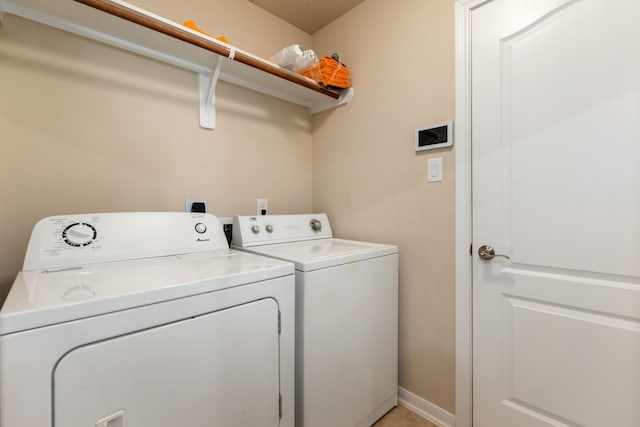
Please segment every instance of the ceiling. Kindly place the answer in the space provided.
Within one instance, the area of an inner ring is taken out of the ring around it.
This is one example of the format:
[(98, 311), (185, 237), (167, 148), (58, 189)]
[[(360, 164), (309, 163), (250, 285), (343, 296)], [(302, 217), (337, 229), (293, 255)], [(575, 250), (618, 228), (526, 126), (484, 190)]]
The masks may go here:
[(309, 34), (312, 34), (364, 1), (365, 0), (248, 0), (263, 9), (279, 17), (304, 31)]

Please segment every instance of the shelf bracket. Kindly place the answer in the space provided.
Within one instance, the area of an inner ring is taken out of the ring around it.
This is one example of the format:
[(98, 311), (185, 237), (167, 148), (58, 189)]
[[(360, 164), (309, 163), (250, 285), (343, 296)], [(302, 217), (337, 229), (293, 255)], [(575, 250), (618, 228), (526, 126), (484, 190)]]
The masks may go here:
[(354, 92), (353, 86), (342, 91), (340, 98), (336, 103), (336, 100), (327, 99), (316, 103), (308, 109), (311, 115), (346, 104), (352, 99)]
[(200, 72), (198, 77), (199, 81), (200, 111), (200, 126), (206, 129), (215, 129), (216, 123), (215, 98), (215, 92), (220, 73), (225, 57), (221, 56), (218, 59), (215, 69), (211, 72)]

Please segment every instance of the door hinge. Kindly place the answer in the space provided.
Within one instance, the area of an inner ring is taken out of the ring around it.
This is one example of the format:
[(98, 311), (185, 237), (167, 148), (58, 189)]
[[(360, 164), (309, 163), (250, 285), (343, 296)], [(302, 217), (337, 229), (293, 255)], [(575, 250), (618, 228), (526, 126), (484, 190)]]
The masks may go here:
[(281, 332), (281, 313), (282, 312), (278, 311), (278, 333), (280, 336)]
[(281, 420), (282, 416), (282, 396), (283, 395), (279, 394), (279, 417)]

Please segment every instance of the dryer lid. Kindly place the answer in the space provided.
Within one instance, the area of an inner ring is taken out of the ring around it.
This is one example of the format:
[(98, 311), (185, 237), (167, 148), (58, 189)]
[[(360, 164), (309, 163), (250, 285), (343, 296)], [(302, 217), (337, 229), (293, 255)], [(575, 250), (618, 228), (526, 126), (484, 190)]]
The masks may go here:
[(230, 251), (222, 228), (216, 217), (210, 214), (173, 212), (145, 212), (68, 215), (45, 218), (37, 223), (31, 235), (23, 269), (18, 275), (0, 312), (0, 334), (4, 334), (134, 307), (265, 280), (294, 273), (291, 264)]
[(223, 250), (109, 263), (93, 264), (56, 270), (20, 271), (0, 312), (0, 335), (118, 311), (161, 302), (250, 284), (293, 274), (294, 270), (292, 263), (251, 254), (223, 249)]

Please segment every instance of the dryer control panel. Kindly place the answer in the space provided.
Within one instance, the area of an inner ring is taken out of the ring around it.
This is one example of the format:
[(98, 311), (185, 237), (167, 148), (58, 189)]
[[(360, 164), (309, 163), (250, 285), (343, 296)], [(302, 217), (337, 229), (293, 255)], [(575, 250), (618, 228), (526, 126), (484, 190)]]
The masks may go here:
[(73, 266), (199, 252), (223, 249), (228, 249), (228, 244), (218, 219), (213, 215), (201, 213), (163, 212), (143, 212), (139, 213), (112, 213), (69, 215), (47, 217), (38, 222), (32, 232), (23, 266), (23, 271), (63, 268)]
[(284, 215), (246, 216), (234, 216), (232, 245), (236, 247), (247, 247), (270, 244), (332, 238), (332, 232), (327, 215), (323, 213), (316, 214)]

